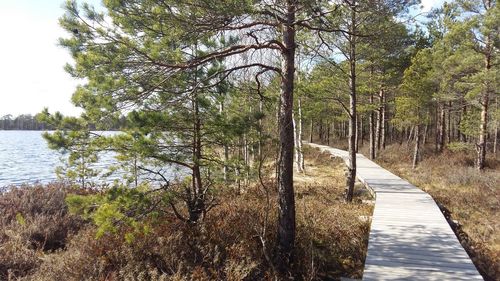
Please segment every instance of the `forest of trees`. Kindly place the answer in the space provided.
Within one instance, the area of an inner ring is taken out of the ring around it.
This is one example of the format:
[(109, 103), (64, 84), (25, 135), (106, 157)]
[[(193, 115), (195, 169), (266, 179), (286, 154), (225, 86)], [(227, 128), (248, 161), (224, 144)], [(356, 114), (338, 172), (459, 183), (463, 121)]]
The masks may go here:
[(13, 115), (8, 114), (1, 117), (0, 120), (0, 130), (47, 130), (54, 129), (48, 126), (43, 122), (39, 122), (36, 117), (30, 114), (22, 114), (16, 117), (11, 116)]
[[(277, 181), (271, 187), (278, 192), (277, 227), (277, 271), (285, 271), (293, 259), (295, 235), (295, 202), (293, 171), (303, 172), (302, 140), (330, 144), (347, 143), (350, 157), (347, 176), (346, 201), (352, 201), (356, 171), (356, 151), (366, 144), (372, 160), (389, 144), (407, 142), (415, 146), (413, 166), (419, 165), (422, 145), (433, 143), (437, 154), (447, 150), (469, 150), (476, 155), (477, 170), (486, 169), (486, 157), (496, 157), (500, 116), (498, 104), (498, 59), (500, 13), (495, 0), (459, 0), (432, 11), (423, 23), (415, 24), (411, 10), (418, 2), (413, 0), (377, 1), (268, 0), (260, 1), (221, 0), (154, 1), (150, 0), (104, 1), (105, 12), (68, 0), (60, 24), (70, 35), (59, 42), (70, 52), (74, 61), (66, 66), (67, 73), (87, 81), (73, 93), (73, 103), (85, 110), (81, 117), (65, 117), (45, 111), (37, 118), (59, 129), (56, 134), (45, 134), (52, 148), (68, 151), (84, 184), (88, 183), (85, 164), (98, 160), (99, 151), (115, 151), (132, 175), (139, 170), (165, 180), (162, 189), (165, 203), (179, 219), (189, 224), (199, 223), (217, 203), (217, 188), (230, 188), (242, 193), (249, 182), (259, 182), (264, 165), (272, 163)], [(163, 176), (165, 166), (177, 166), (189, 171), (190, 177), (175, 185)], [(88, 124), (97, 124), (97, 130), (109, 130), (124, 115), (122, 134), (105, 137), (92, 133)], [(102, 216), (137, 216), (128, 204), (120, 208), (95, 210)], [(118, 195), (105, 200), (118, 200)]]
[[(11, 114), (7, 114), (0, 118), (0, 130), (29, 130), (48, 131), (56, 129), (54, 125), (46, 123), (42, 118), (38, 118), (38, 116), (29, 114), (21, 114), (14, 118)], [(112, 123), (107, 123), (105, 127), (108, 130), (119, 130), (125, 126), (126, 120), (125, 116), (122, 116), (112, 121)], [(88, 130), (96, 130), (100, 125), (96, 125), (92, 123), (88, 123)], [(58, 114), (59, 118), (63, 118), (63, 115)]]

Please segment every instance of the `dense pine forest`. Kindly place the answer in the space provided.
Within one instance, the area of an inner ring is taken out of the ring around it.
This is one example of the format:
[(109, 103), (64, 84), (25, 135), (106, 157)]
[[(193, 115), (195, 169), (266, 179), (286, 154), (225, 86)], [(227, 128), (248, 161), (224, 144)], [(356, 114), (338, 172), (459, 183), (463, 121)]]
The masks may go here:
[(54, 129), (47, 126), (43, 122), (39, 122), (36, 117), (30, 114), (21, 114), (21, 115), (14, 117), (11, 115), (5, 115), (0, 118), (0, 130), (47, 130)]
[[(14, 117), (10, 114), (0, 117), (0, 130), (33, 130), (42, 131), (53, 130), (57, 128), (51, 124), (48, 124), (36, 116), (29, 114), (22, 114)], [(108, 123), (106, 126), (106, 130), (118, 130), (125, 126), (126, 119), (123, 115), (122, 117), (117, 119), (112, 123)], [(97, 126), (92, 123), (88, 123), (88, 130), (96, 130)]]
[[(188, 0), (184, 1), (128, 0), (104, 0), (102, 8), (67, 0), (60, 24), (68, 33), (58, 42), (73, 58), (64, 69), (82, 82), (72, 95), (72, 102), (84, 111), (79, 117), (65, 116), (45, 110), (18, 127), (56, 130), (43, 135), (51, 148), (65, 153), (68, 163), (63, 175), (66, 182), (34, 187), (6, 188), (0, 197), (1, 226), (0, 246), (0, 280), (63, 280), (335, 280), (342, 276), (361, 278), (370, 224), (359, 218), (371, 215), (370, 195), (356, 180), (356, 153), (361, 153), (427, 189), (447, 209), (465, 216), (459, 219), (478, 268), (487, 280), (499, 279), (498, 208), (500, 202), (498, 148), (500, 116), (499, 99), (499, 34), (500, 12), (495, 0), (462, 0), (446, 3), (424, 15), (416, 15), (420, 1), (310, 0)], [(125, 173), (122, 180), (114, 180), (105, 186), (94, 180), (97, 174), (107, 174), (92, 167), (102, 153), (115, 152), (120, 168)], [(349, 151), (347, 166), (308, 147), (307, 142), (325, 144)], [(460, 168), (468, 178), (460, 182), (445, 181), (456, 173)], [(8, 129), (22, 121), (0, 120), (1, 129)], [(169, 178), (171, 168), (185, 172), (183, 177)], [(120, 128), (121, 134), (104, 135), (97, 132)], [(470, 225), (485, 225), (479, 234)]]

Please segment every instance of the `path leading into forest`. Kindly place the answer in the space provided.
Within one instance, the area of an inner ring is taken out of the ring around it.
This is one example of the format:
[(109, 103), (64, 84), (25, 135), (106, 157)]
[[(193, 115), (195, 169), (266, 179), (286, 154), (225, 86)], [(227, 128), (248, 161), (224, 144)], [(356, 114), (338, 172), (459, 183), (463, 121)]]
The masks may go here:
[[(381, 167), (361, 154), (357, 154), (357, 178), (375, 193), (376, 200), (371, 225), (366, 262), (362, 280), (483, 280), (466, 252), (463, 248), (437, 205), (431, 196), (418, 188)], [(327, 146), (309, 143), (308, 145), (330, 153), (334, 156), (343, 158), (347, 163), (348, 157), (347, 152)]]

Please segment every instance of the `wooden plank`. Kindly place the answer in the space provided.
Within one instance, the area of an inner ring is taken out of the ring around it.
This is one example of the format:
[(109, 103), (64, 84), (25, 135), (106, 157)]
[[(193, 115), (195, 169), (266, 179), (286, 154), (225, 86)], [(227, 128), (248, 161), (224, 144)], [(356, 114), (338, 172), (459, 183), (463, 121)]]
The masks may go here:
[(479, 274), (469, 274), (461, 272), (453, 272), (431, 271), (426, 270), (422, 269), (416, 270), (412, 267), (401, 266), (396, 268), (392, 266), (378, 266), (377, 268), (371, 267), (366, 268), (363, 280), (377, 281), (384, 280), (395, 280), (432, 281), (455, 280), (483, 280)]
[(454, 269), (455, 271), (468, 270), (475, 271), (475, 268), (473, 264), (471, 264), (469, 259), (447, 259), (443, 257), (432, 256), (422, 255), (405, 255), (398, 253), (394, 253), (391, 255), (385, 255), (385, 253), (379, 253), (375, 254), (371, 254), (367, 259), (368, 264), (380, 264), (389, 262), (396, 263), (408, 264), (417, 265), (421, 265), (426, 267), (437, 268), (437, 269), (441, 268)]
[[(381, 167), (361, 154), (357, 154), (357, 178), (375, 194), (375, 207), (371, 222), (371, 227), (363, 280), (483, 280), (470, 258), (458, 240), (432, 197), (420, 189)], [(326, 146), (314, 144), (309, 144), (344, 160), (348, 160), (348, 152)]]
[(396, 260), (413, 261), (413, 260), (418, 261), (431, 262), (433, 263), (438, 262), (442, 262), (451, 264), (451, 267), (455, 267), (465, 265), (466, 268), (470, 268), (469, 258), (464, 256), (460, 257), (456, 257), (453, 255), (439, 255), (435, 253), (433, 254), (428, 254), (428, 251), (415, 252), (407, 251), (384, 251), (379, 253), (373, 253), (369, 256), (371, 260), (378, 259), (387, 259), (392, 261)]
[(442, 248), (428, 247), (424, 248), (420, 247), (413, 247), (403, 244), (389, 245), (385, 244), (371, 245), (373, 246), (369, 248), (374, 255), (377, 252), (383, 253), (389, 256), (393, 255), (406, 255), (410, 256), (414, 255), (434, 257), (454, 258), (461, 259), (469, 259), (468, 255), (461, 253), (457, 253), (456, 249), (452, 248)]
[(433, 271), (455, 273), (461, 273), (465, 275), (474, 275), (479, 274), (475, 268), (466, 268), (461, 266), (453, 267), (448, 264), (444, 263), (433, 263), (416, 260), (408, 261), (393, 261), (389, 259), (381, 260), (383, 259), (367, 259), (367, 265), (372, 266), (385, 266), (399, 268), (399, 267), (408, 268), (413, 268), (416, 270)]

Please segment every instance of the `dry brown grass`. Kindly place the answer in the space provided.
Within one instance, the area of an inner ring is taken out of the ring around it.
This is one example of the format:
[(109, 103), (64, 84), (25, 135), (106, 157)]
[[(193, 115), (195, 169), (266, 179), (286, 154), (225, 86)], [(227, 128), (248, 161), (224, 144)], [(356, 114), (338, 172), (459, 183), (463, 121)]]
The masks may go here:
[(460, 235), (465, 246), (478, 268), (488, 280), (499, 280), (500, 276), (500, 161), (489, 158), (486, 171), (480, 172), (473, 168), (475, 154), (471, 153), (445, 151), (440, 155), (435, 156), (431, 148), (426, 149), (423, 160), (416, 170), (411, 169), (411, 150), (405, 146), (394, 145), (387, 148), (380, 156), (377, 162), (431, 194), (435, 200), (451, 213), (451, 218), (459, 223), (459, 228), (463, 231)]
[[(69, 214), (64, 201), (66, 195), (70, 190), (58, 183), (46, 186), (27, 186), (15, 188), (10, 191), (0, 195), (0, 281), (26, 275), (36, 269), (40, 263), (44, 252), (49, 252), (64, 248), (69, 235), (78, 231), (84, 224), (83, 220), (76, 216)], [(71, 192), (82, 192), (72, 188)]]
[(316, 276), (323, 278), (330, 277), (347, 276), (358, 279), (362, 274), (369, 232), (369, 223), (359, 218), (369, 216), (372, 212), (372, 207), (361, 202), (358, 197), (352, 205), (344, 202), (345, 179), (344, 170), (345, 166), (341, 160), (332, 160), (328, 154), (321, 154), (318, 150), (306, 149), (306, 171), (305, 175), (296, 174), (295, 178), (297, 197), (297, 215), (299, 236), (298, 240), (305, 242), (310, 241), (310, 245), (302, 245), (309, 247), (308, 251), (311, 256), (309, 260), (316, 259), (317, 269), (320, 273)]
[[(237, 195), (231, 190), (219, 191), (220, 204), (209, 213), (203, 223), (195, 226), (185, 224), (166, 214), (158, 223), (153, 224), (150, 233), (137, 235), (132, 243), (127, 243), (122, 234), (130, 230), (122, 226), (116, 234), (107, 234), (96, 240), (96, 227), (68, 214), (64, 199), (67, 189), (48, 186), (49, 194), (41, 187), (20, 189), (0, 195), (0, 211), (3, 215), (0, 248), (0, 280), (139, 280), (272, 280), (274, 275), (271, 264), (276, 248), (276, 193), (269, 188), (270, 205), (266, 204), (266, 191), (258, 185), (248, 188), (244, 194)], [(313, 150), (307, 150), (307, 174), (296, 176), (297, 235), (295, 262), (289, 273), (299, 280), (336, 280), (341, 276), (360, 277), (363, 267), (370, 224), (359, 217), (371, 215), (371, 207), (359, 202), (348, 204), (343, 202), (344, 183), (343, 164)], [(32, 243), (26, 227), (41, 230), (42, 221), (48, 232), (42, 236), (55, 238), (44, 239), (44, 243)], [(48, 241), (61, 243), (56, 247), (44, 248)], [(267, 222), (265, 218), (267, 208), (271, 210)], [(262, 247), (262, 240), (266, 242), (266, 248)], [(22, 220), (17, 213), (23, 213)], [(261, 231), (266, 226), (266, 233)]]

